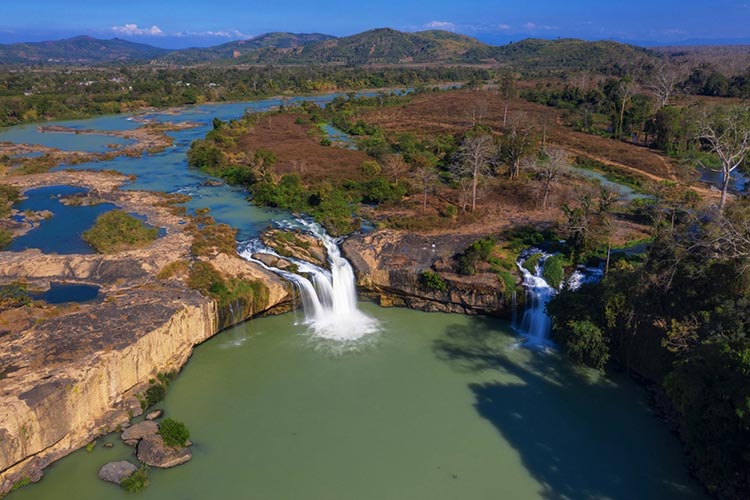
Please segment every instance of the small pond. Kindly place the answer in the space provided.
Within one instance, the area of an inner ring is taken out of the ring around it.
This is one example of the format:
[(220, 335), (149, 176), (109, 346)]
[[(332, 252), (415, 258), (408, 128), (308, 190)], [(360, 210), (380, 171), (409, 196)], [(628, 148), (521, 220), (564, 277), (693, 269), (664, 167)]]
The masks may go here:
[(50, 304), (58, 304), (75, 302), (76, 303), (83, 303), (91, 301), (97, 298), (99, 294), (99, 286), (81, 284), (51, 283), (49, 290), (32, 294), (32, 299), (37, 300), (42, 300)]

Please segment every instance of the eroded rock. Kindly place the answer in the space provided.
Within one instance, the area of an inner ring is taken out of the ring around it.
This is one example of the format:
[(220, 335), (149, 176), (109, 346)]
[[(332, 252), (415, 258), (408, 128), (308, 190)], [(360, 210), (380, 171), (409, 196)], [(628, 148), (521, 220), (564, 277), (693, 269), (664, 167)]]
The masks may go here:
[(134, 425), (123, 431), (122, 436), (124, 443), (130, 446), (136, 446), (140, 440), (148, 437), (157, 435), (158, 429), (158, 424), (150, 420), (147, 420)]
[(163, 410), (159, 409), (147, 413), (146, 418), (145, 416), (146, 421), (151, 421), (155, 420), (159, 418), (163, 415)]
[(137, 448), (137, 458), (143, 463), (147, 465), (162, 468), (170, 468), (184, 463), (188, 461), (192, 458), (192, 452), (186, 447), (180, 447), (176, 448), (167, 446), (159, 435), (155, 435), (146, 437), (139, 442)]
[(135, 465), (128, 461), (121, 461), (111, 462), (102, 466), (99, 470), (97, 475), (101, 479), (118, 485), (126, 478), (133, 474), (138, 469)]

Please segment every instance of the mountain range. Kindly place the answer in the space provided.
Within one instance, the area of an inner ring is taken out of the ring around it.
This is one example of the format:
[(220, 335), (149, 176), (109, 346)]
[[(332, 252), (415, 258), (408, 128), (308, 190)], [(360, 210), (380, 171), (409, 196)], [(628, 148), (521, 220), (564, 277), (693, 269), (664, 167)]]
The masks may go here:
[(359, 65), (451, 63), (458, 64), (494, 63), (523, 64), (537, 69), (598, 66), (652, 56), (652, 52), (643, 48), (611, 41), (597, 41), (593, 42), (571, 39), (548, 40), (528, 39), (502, 46), (489, 45), (471, 37), (446, 31), (436, 30), (408, 33), (384, 27), (341, 38), (318, 33), (302, 34), (275, 32), (211, 47), (170, 50), (118, 39), (100, 40), (85, 36), (55, 41), (0, 45), (0, 65), (39, 65), (48, 64), (91, 65), (133, 63), (147, 63), (167, 65), (233, 64), (314, 64)]

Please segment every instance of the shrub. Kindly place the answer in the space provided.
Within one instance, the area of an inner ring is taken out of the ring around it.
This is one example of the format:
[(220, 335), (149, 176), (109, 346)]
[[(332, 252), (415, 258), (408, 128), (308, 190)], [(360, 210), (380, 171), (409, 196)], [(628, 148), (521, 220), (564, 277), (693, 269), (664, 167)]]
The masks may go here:
[(83, 233), (82, 238), (100, 253), (112, 253), (145, 246), (158, 238), (158, 229), (148, 226), (137, 218), (121, 210), (113, 210), (98, 217), (93, 227)]
[(459, 274), (472, 275), (476, 273), (478, 263), (487, 261), (492, 253), (496, 245), (495, 240), (491, 237), (486, 237), (471, 244), (462, 254), (459, 258)]
[(420, 283), (426, 288), (430, 290), (437, 291), (447, 291), (447, 285), (439, 274), (428, 270), (425, 270), (420, 276)]
[(159, 279), (168, 279), (174, 276), (187, 274), (189, 267), (189, 262), (182, 260), (178, 260), (170, 263), (165, 266), (158, 272), (157, 277)]
[(569, 322), (564, 329), (555, 336), (562, 345), (563, 350), (572, 361), (578, 364), (584, 364), (600, 370), (603, 369), (609, 358), (609, 349), (601, 329), (594, 322), (587, 320), (574, 320)]
[(536, 253), (527, 258), (523, 263), (522, 267), (532, 274), (532, 275), (536, 273), (536, 268), (541, 260), (542, 254), (540, 253)]
[(547, 283), (553, 288), (558, 289), (562, 283), (564, 276), (564, 270), (563, 266), (564, 262), (564, 256), (557, 254), (559, 255), (554, 255), (546, 259), (542, 272), (542, 276)]
[(149, 485), (148, 472), (148, 466), (142, 464), (137, 470), (120, 482), (120, 486), (128, 492), (132, 493), (136, 493), (141, 491)]
[(158, 432), (161, 436), (165, 444), (172, 447), (182, 447), (186, 446), (190, 433), (185, 424), (179, 421), (170, 418), (166, 418), (160, 423)]

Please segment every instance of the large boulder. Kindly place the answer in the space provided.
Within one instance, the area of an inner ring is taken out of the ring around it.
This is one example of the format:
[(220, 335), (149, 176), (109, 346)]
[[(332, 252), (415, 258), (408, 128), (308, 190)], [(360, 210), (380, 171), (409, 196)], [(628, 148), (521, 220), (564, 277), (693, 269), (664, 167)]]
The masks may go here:
[(137, 448), (137, 456), (138, 460), (147, 465), (162, 468), (170, 468), (184, 463), (188, 461), (192, 458), (192, 453), (187, 447), (171, 447), (166, 445), (160, 435), (155, 435), (146, 437), (139, 442)]
[(156, 422), (147, 420), (134, 425), (124, 430), (121, 436), (126, 445), (135, 447), (139, 441), (147, 437), (158, 435), (157, 434), (159, 426)]
[(134, 473), (138, 469), (135, 465), (128, 461), (121, 461), (111, 462), (104, 465), (98, 470), (98, 477), (103, 480), (119, 485), (121, 481)]

